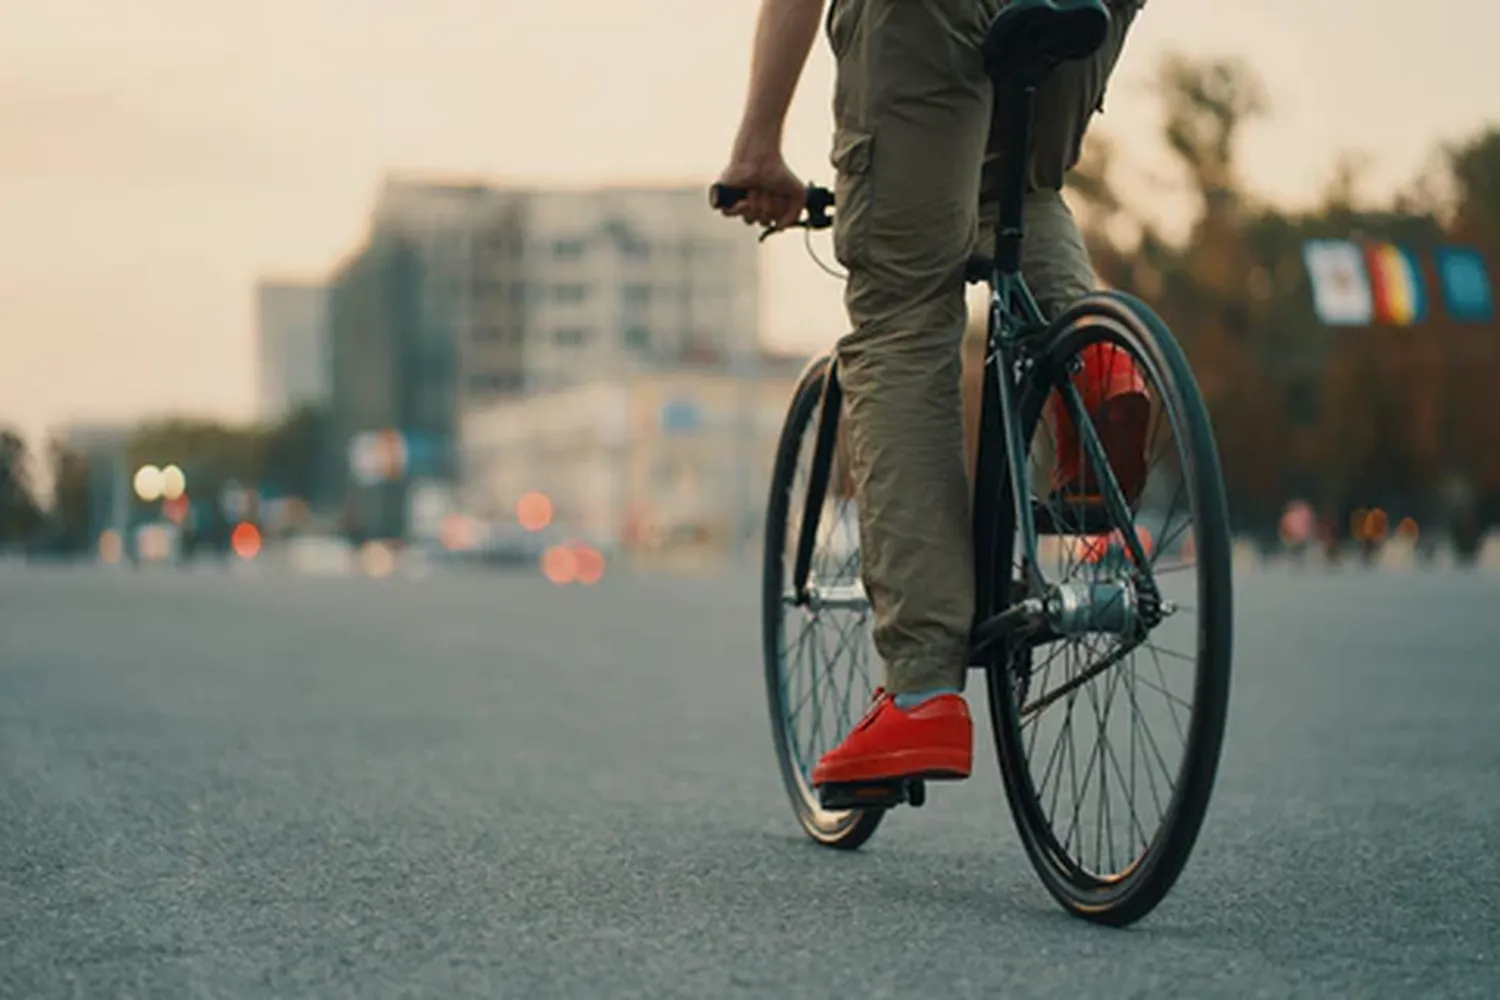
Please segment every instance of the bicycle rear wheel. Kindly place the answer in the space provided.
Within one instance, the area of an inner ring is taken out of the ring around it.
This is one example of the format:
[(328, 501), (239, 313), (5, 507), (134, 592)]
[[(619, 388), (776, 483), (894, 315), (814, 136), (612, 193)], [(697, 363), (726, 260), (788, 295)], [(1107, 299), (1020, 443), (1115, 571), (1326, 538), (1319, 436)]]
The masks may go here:
[[(1165, 897), (1188, 861), (1209, 805), (1226, 723), (1232, 643), (1231, 542), (1226, 500), (1209, 415), (1185, 357), (1165, 326), (1146, 305), (1128, 296), (1108, 292), (1081, 300), (1059, 321), (1044, 359), (1022, 385), (1018, 407), (1023, 439), (1032, 442), (1032, 476), (1041, 522), (1053, 522), (1038, 558), (1049, 583), (1112, 586), (1108, 593), (1147, 594), (1146, 603), (1132, 606), (1133, 623), (1102, 628), (1092, 619), (1040, 643), (1018, 638), (1002, 649), (988, 676), (988, 703), (1008, 800), (1028, 856), (1049, 892), (1072, 914), (1121, 927), (1144, 917)], [(1050, 472), (1059, 448), (1046, 404), (1058, 391), (1045, 372), (1078, 371), (1078, 354), (1096, 344), (1093, 358), (1132, 359), (1143, 376), (1150, 405), (1144, 485), (1132, 502), (1130, 525), (1086, 503), (1050, 494)], [(1000, 532), (995, 589), (1000, 608), (1025, 598), (1014, 530)], [(1137, 579), (1133, 559), (1104, 543), (1126, 539), (1130, 531), (1142, 539), (1163, 602), (1158, 623), (1147, 591), (1119, 587), (1118, 581)], [(999, 510), (1011, 510), (1011, 485), (1006, 480)]]
[(819, 600), (804, 608), (792, 601), (793, 573), (829, 360), (824, 357), (808, 368), (795, 391), (782, 430), (772, 472), (764, 545), (762, 602), (764, 667), (771, 726), (783, 783), (799, 823), (810, 838), (824, 846), (854, 850), (875, 832), (885, 809), (829, 810), (822, 808), (810, 783), (810, 772), (822, 754), (838, 744), (863, 715), (873, 697), (873, 654), (868, 603), (860, 580), (859, 537), (852, 501), (835, 475), (821, 507), (809, 581)]

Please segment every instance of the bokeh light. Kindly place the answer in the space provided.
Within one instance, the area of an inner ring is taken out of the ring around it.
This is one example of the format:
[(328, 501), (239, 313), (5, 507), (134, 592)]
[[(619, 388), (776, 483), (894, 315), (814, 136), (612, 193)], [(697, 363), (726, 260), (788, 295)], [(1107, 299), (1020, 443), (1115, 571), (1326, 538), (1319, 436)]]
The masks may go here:
[(142, 562), (159, 562), (167, 559), (172, 555), (173, 537), (169, 530), (158, 524), (141, 527), (136, 536), (137, 554)]
[(1311, 506), (1303, 500), (1297, 500), (1288, 504), (1278, 524), (1278, 536), (1283, 545), (1290, 547), (1300, 546), (1308, 542), (1316, 528), (1316, 516)]
[(360, 548), (359, 559), (361, 569), (370, 577), (381, 579), (391, 576), (396, 568), (396, 556), (389, 545), (379, 541), (369, 541)]
[(587, 546), (579, 546), (574, 551), (576, 566), (576, 578), (578, 583), (588, 586), (598, 583), (603, 577), (605, 570), (605, 560), (601, 552), (594, 548)]
[(439, 537), (444, 548), (450, 551), (469, 551), (475, 549), (479, 542), (478, 527), (473, 519), (461, 514), (447, 514), (442, 520), (439, 527)]
[(549, 497), (539, 492), (529, 492), (521, 497), (517, 505), (517, 518), (522, 527), (529, 531), (541, 531), (551, 524), (554, 514), (553, 505)]
[(134, 492), (143, 501), (149, 503), (160, 499), (163, 493), (163, 475), (162, 470), (155, 466), (150, 464), (141, 466), (136, 472), (133, 481)]
[(555, 545), (548, 548), (543, 554), (541, 561), (541, 569), (545, 577), (555, 585), (561, 586), (574, 582), (578, 575), (578, 555), (570, 545)]
[(162, 468), (160, 475), (160, 490), (162, 497), (168, 500), (174, 500), (182, 496), (186, 489), (186, 477), (182, 469), (174, 464)]
[(123, 555), (123, 544), (120, 535), (115, 530), (106, 530), (100, 534), (98, 541), (99, 556), (102, 562), (112, 565), (118, 563)]
[(175, 496), (168, 496), (163, 503), (163, 513), (166, 518), (173, 523), (180, 526), (185, 522), (190, 511), (189, 502), (184, 494), (179, 493)]
[(239, 558), (247, 561), (253, 559), (259, 554), (262, 544), (261, 533), (255, 525), (249, 522), (240, 522), (233, 530), (231, 536), (231, 548)]

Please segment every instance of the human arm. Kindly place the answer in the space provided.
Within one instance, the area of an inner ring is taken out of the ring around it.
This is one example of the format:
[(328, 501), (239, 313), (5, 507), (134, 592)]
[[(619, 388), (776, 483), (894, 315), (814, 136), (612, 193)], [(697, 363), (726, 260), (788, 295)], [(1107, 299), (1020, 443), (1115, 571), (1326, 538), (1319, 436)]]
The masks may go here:
[(725, 210), (725, 214), (744, 218), (747, 223), (785, 225), (795, 221), (802, 208), (806, 188), (786, 164), (782, 152), (783, 130), (788, 110), (820, 26), (823, 0), (762, 0), (753, 46), (749, 87), (741, 121), (732, 149), (730, 163), (718, 180), (721, 184), (748, 189), (750, 196)]

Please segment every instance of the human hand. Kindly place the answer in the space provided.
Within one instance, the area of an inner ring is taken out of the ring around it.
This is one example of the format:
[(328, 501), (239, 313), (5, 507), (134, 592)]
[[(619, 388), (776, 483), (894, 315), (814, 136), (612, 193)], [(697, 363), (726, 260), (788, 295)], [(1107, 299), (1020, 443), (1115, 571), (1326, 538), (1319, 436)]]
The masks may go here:
[(730, 163), (717, 179), (724, 186), (746, 189), (747, 197), (721, 210), (726, 216), (742, 218), (749, 225), (759, 224), (781, 228), (796, 222), (806, 202), (806, 186), (788, 167), (779, 149), (769, 143), (757, 147), (753, 144), (736, 148)]

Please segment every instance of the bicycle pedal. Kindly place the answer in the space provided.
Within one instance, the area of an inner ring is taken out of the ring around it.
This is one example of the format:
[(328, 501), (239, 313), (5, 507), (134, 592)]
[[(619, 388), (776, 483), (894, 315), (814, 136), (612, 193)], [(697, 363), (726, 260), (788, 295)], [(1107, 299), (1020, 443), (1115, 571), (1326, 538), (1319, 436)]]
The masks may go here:
[(833, 783), (821, 786), (817, 790), (821, 808), (833, 810), (856, 809), (885, 809), (904, 804), (919, 807), (925, 803), (926, 793), (925, 783), (922, 779), (902, 778), (885, 781), (846, 783)]

